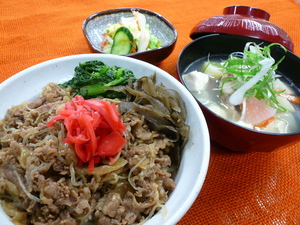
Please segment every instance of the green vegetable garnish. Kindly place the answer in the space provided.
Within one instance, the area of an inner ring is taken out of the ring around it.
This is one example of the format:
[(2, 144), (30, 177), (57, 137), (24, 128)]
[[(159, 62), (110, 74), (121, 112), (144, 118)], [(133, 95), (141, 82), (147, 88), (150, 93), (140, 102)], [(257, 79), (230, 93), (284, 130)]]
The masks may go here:
[(280, 111), (286, 111), (286, 109), (280, 105), (276, 97), (277, 94), (284, 92), (285, 91), (279, 92), (275, 91), (274, 84), (275, 79), (279, 76), (275, 72), (281, 62), (285, 57), (284, 55), (279, 61), (275, 62), (271, 55), (271, 47), (277, 45), (286, 50), (281, 44), (275, 43), (262, 47), (254, 43), (251, 42), (247, 43), (243, 52), (231, 54), (227, 60), (221, 65), (213, 62), (213, 64), (226, 70), (226, 72), (230, 74), (230, 76), (222, 81), (220, 94), (223, 95), (223, 88), (225, 83), (230, 81), (235, 92), (230, 96), (229, 101), (232, 105), (236, 105), (241, 104), (244, 97), (248, 98), (253, 96), (260, 100), (265, 99), (270, 106)]
[(120, 27), (115, 33), (114, 35), (112, 48), (111, 51), (112, 54), (116, 54), (121, 55), (128, 54), (131, 52), (133, 43), (133, 36), (129, 29), (125, 27)]
[(110, 24), (106, 27), (102, 42), (100, 44), (102, 51), (106, 53), (123, 55), (126, 54), (140, 52), (161, 47), (163, 44), (161, 40), (157, 37), (153, 35), (150, 29), (150, 25), (147, 23), (145, 14), (141, 13), (137, 11), (132, 11), (133, 17), (122, 17), (120, 23)]
[(80, 63), (75, 69), (75, 74), (73, 78), (66, 82), (60, 85), (67, 87), (72, 87), (76, 94), (80, 95), (86, 99), (96, 97), (100, 95), (105, 97), (112, 98), (124, 98), (125, 94), (120, 91), (115, 90), (111, 90), (112, 87), (117, 86), (126, 86), (130, 78), (132, 82), (136, 80), (134, 76), (132, 71), (127, 69), (115, 66), (109, 66), (105, 64), (101, 61), (95, 60)]

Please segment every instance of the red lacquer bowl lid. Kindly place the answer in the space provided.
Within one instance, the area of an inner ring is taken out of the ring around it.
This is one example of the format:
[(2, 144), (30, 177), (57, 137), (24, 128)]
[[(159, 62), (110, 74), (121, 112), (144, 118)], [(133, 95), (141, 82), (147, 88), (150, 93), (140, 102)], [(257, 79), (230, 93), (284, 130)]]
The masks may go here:
[(267, 41), (275, 43), (280, 43), (289, 50), (293, 52), (293, 44), (288, 34), (281, 28), (273, 23), (269, 22), (270, 14), (264, 10), (252, 7), (246, 6), (228, 6), (223, 11), (223, 15), (214, 16), (200, 22), (194, 26), (189, 36), (193, 39), (209, 34), (213, 33), (232, 34), (237, 35), (246, 36)]

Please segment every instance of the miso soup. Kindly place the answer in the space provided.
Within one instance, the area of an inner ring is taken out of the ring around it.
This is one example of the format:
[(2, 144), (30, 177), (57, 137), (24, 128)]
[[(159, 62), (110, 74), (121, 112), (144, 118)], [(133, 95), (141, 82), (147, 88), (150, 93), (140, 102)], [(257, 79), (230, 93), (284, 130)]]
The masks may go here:
[[(280, 108), (275, 108), (270, 105), (268, 105), (267, 100), (257, 100), (252, 97), (244, 100), (242, 104), (236, 105), (231, 105), (223, 98), (227, 98), (224, 89), (224, 85), (222, 83), (228, 75), (229, 72), (213, 64), (215, 63), (222, 64), (229, 56), (219, 55), (215, 55), (200, 59), (194, 62), (184, 71), (183, 80), (187, 87), (198, 101), (216, 114), (224, 118), (241, 126), (265, 132), (276, 133), (290, 133), (299, 132), (300, 128), (299, 108), (300, 102), (299, 94), (292, 83), (286, 79), (284, 75), (274, 72), (274, 84), (271, 84), (276, 91), (275, 93), (276, 99)], [(254, 117), (266, 118), (261, 121), (258, 119), (256, 124)], [(299, 103), (294, 103), (298, 101)]]

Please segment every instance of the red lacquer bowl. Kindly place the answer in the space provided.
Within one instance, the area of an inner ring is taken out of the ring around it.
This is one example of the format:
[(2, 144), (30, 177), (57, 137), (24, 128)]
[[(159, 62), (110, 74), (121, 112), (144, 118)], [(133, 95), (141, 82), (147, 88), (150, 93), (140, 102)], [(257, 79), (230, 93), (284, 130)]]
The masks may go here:
[(195, 25), (191, 31), (190, 36), (193, 39), (212, 33), (231, 34), (245, 36), (254, 38), (270, 42), (279, 43), (281, 44), (289, 50), (293, 52), (293, 44), (291, 39), (287, 33), (281, 28), (274, 24), (269, 22), (270, 14), (264, 10), (252, 7), (246, 6), (228, 6), (223, 11), (223, 15), (214, 16), (202, 21)]
[[(284, 148), (299, 141), (300, 139), (300, 130), (292, 133), (272, 133), (262, 132), (246, 128), (223, 118), (218, 115), (211, 110), (204, 104), (192, 93), (198, 102), (203, 112), (207, 122), (211, 139), (213, 143), (215, 143), (225, 149), (244, 152), (268, 152)], [(181, 52), (178, 59), (177, 69), (180, 80), (185, 85), (182, 76), (189, 71), (193, 64), (209, 57), (218, 57), (227, 58), (233, 52), (239, 52), (243, 51), (246, 43), (252, 42), (266, 46), (272, 43), (244, 36), (227, 34), (211, 34), (197, 38), (187, 45)], [(300, 78), (299, 74), (300, 68), (300, 57), (299, 57), (290, 51), (285, 52), (279, 46), (274, 46), (271, 53), (272, 57), (277, 61), (285, 54), (285, 58), (278, 66), (277, 72), (285, 76), (291, 83), (299, 92), (300, 88)], [(299, 115), (295, 119), (299, 121)]]

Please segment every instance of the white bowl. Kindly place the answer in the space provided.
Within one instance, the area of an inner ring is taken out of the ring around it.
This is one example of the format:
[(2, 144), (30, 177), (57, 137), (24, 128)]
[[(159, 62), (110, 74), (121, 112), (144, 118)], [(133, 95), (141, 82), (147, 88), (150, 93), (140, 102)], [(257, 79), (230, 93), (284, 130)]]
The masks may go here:
[[(59, 58), (44, 62), (29, 68), (17, 74), (0, 84), (0, 94), (1, 98), (0, 109), (0, 118), (3, 118), (7, 109), (13, 105), (17, 105), (26, 100), (33, 100), (37, 98), (42, 89), (47, 83), (52, 82), (60, 83), (69, 79), (73, 76), (75, 67), (81, 62), (92, 60), (100, 60), (109, 65), (114, 65), (132, 70), (136, 77), (153, 75), (155, 72), (157, 76), (157, 82), (162, 83), (168, 88), (174, 89), (179, 93), (186, 105), (187, 111), (187, 123), (191, 128), (188, 142), (184, 149), (182, 159), (178, 173), (175, 179), (176, 187), (166, 203), (167, 210), (167, 214), (164, 218), (162, 209), (144, 224), (147, 225), (174, 225), (181, 219), (191, 206), (200, 192), (205, 179), (209, 163), (210, 151), (210, 143), (208, 130), (206, 121), (198, 104), (194, 98), (186, 88), (177, 80), (169, 74), (157, 67), (145, 62), (135, 59), (123, 56), (96, 54), (85, 54), (83, 55), (76, 55)], [(0, 207), (0, 220), (2, 225), (7, 225), (12, 224), (7, 216)]]

